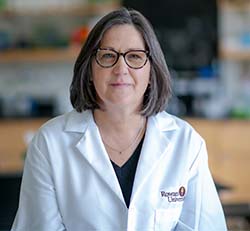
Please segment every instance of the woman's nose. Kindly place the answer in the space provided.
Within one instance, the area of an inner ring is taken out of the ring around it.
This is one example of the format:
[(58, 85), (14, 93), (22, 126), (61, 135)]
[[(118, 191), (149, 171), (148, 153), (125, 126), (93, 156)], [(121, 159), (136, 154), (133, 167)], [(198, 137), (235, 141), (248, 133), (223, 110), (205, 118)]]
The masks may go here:
[(119, 74), (124, 74), (128, 73), (128, 68), (129, 68), (125, 61), (124, 57), (121, 55), (120, 56), (117, 62), (114, 66), (114, 73)]

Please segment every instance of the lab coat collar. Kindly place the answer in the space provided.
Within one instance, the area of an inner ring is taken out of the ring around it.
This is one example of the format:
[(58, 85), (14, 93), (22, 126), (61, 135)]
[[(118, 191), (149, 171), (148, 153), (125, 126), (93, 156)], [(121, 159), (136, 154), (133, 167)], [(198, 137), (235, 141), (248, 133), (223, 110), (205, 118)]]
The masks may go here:
[(84, 133), (87, 128), (92, 118), (92, 111), (88, 110), (84, 111), (80, 113), (75, 110), (73, 110), (66, 115), (66, 120), (65, 129), (63, 129), (67, 132), (71, 132)]
[(174, 116), (171, 115), (164, 111), (159, 113), (155, 116), (153, 116), (149, 117), (149, 121), (152, 120), (154, 120), (155, 126), (161, 131), (167, 131), (174, 130), (178, 128), (178, 126), (175, 119), (174, 120)]
[[(93, 118), (92, 111), (88, 110), (84, 111), (80, 113), (74, 110), (73, 110), (67, 114), (67, 117), (65, 127), (65, 131), (72, 132), (84, 133), (89, 123)], [(151, 116), (148, 120), (154, 120), (155, 126), (161, 131), (167, 131), (174, 130), (178, 128), (178, 126), (175, 121), (173, 116), (169, 114), (164, 111), (164, 112), (159, 113), (155, 116)]]

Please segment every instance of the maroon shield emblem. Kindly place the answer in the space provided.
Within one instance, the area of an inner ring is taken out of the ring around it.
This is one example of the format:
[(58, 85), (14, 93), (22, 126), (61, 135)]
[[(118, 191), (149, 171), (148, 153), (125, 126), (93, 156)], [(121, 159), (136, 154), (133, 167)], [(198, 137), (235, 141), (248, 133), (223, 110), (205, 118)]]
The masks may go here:
[(179, 194), (182, 198), (185, 194), (186, 190), (184, 186), (181, 186), (179, 190)]

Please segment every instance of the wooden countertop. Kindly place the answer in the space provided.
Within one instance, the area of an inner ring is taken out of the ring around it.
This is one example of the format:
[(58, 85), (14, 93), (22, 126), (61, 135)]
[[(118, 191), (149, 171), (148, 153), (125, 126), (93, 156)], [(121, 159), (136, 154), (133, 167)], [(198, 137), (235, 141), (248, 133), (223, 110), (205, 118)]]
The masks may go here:
[[(209, 164), (214, 180), (220, 184), (232, 187), (232, 190), (221, 192), (220, 197), (223, 204), (240, 203), (250, 203), (250, 149), (249, 139), (250, 135), (250, 121), (236, 120), (216, 120), (194, 119), (187, 119), (188, 122), (202, 135), (206, 142), (209, 156)], [(0, 174), (13, 174), (22, 172), (24, 156), (28, 141), (41, 125), (49, 119), (47, 118), (37, 118), (39, 119), (0, 120)]]

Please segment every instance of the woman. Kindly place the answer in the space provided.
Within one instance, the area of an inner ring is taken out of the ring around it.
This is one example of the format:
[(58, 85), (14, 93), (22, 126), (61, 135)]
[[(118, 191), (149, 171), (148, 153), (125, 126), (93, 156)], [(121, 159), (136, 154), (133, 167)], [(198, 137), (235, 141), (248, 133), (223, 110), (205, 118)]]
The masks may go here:
[(203, 139), (185, 122), (164, 112), (170, 93), (170, 78), (163, 55), (156, 37), (149, 23), (139, 12), (122, 8), (107, 15), (98, 22), (91, 32), (76, 61), (71, 89), (71, 101), (75, 110), (49, 121), (39, 130), (29, 147), (24, 170), (19, 207), (12, 230), (17, 231), (44, 231), (121, 230), (161, 230), (180, 230), (215, 231), (226, 230), (223, 212), (208, 168), (206, 147)]

